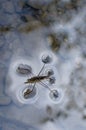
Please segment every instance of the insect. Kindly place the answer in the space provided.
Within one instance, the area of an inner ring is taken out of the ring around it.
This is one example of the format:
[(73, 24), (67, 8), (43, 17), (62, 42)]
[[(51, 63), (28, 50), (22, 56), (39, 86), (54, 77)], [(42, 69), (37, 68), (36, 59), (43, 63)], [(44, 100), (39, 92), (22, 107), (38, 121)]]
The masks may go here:
[[(37, 76), (34, 76), (26, 80), (28, 81), (24, 82), (26, 84), (31, 84), (29, 83), (34, 84), (32, 90), (28, 89), (27, 90), (24, 94), (25, 97), (26, 95), (31, 93), (35, 87), (36, 83), (38, 83), (42, 85), (43, 87), (47, 87), (50, 91), (50, 89), (47, 85), (42, 82), (47, 79), (52, 79), (50, 78), (52, 74), (52, 71), (51, 73), (52, 69), (50, 72), (49, 70), (47, 75), (40, 75), (43, 70), (45, 66), (45, 64), (44, 64)], [(33, 75), (34, 75), (34, 74), (33, 73)]]
[(31, 73), (32, 77), (27, 79), (24, 83), (27, 84), (33, 84), (32, 89), (27, 88), (27, 89), (24, 93), (23, 95), (25, 99), (26, 98), (27, 98), (29, 94), (30, 94), (34, 91), (36, 83), (37, 83), (48, 89), (50, 91), (50, 95), (52, 99), (53, 97), (56, 98), (58, 98), (59, 95), (57, 90), (51, 90), (49, 86), (43, 82), (43, 81), (48, 79), (50, 83), (51, 84), (55, 83), (55, 77), (52, 77), (53, 74), (54, 76), (54, 71), (52, 69), (48, 70), (46, 75), (42, 75), (41, 73), (42, 73), (44, 69), (46, 64), (51, 62), (52, 61), (50, 56), (43, 56), (42, 59), (43, 64), (44, 63), (41, 69), (38, 74), (38, 75), (35, 76), (32, 71)]
[(31, 78), (26, 81), (25, 83), (32, 83), (39, 82), (45, 79), (48, 79), (50, 77), (48, 76), (35, 76)]

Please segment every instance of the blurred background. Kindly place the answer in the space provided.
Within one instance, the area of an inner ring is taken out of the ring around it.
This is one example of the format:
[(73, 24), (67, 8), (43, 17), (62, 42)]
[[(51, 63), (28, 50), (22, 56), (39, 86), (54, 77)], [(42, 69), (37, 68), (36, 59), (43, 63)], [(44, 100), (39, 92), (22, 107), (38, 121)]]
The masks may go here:
[[(18, 129), (25, 130), (48, 130), (46, 129), (55, 130), (86, 130), (86, 0), (0, 0), (0, 130), (20, 130)], [(61, 90), (61, 97), (55, 102), (49, 99), (49, 94), (48, 90), (37, 84), (38, 91), (37, 96), (28, 101), (21, 99), (20, 101), (21, 95), (20, 90), (28, 77), (29, 76), (22, 76), (16, 73), (16, 67), (20, 64), (25, 64), (30, 65), (36, 76), (43, 65), (41, 58), (42, 55), (46, 54), (51, 55), (53, 63), (49, 64), (45, 67), (44, 71), (49, 68), (52, 68), (55, 72), (55, 78), (56, 82), (54, 85), (50, 85), (51, 89), (56, 88), (57, 90)]]

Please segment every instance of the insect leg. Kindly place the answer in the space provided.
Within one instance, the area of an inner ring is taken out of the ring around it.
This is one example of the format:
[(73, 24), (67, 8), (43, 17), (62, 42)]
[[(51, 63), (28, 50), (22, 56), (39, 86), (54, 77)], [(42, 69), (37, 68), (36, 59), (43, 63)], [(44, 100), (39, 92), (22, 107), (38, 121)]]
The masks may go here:
[(35, 82), (31, 91), (31, 93), (34, 89), (36, 84), (36, 82)]
[(53, 91), (48, 87), (49, 86), (44, 83), (40, 81), (39, 84), (40, 84), (44, 87), (48, 89), (49, 91)]
[(37, 76), (39, 76), (43, 70), (45, 66), (45, 63), (39, 72)]

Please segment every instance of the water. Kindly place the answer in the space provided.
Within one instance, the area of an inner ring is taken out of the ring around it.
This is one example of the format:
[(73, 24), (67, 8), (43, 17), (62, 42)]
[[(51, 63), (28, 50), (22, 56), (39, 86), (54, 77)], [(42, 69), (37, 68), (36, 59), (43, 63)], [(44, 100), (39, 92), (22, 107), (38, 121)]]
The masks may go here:
[[(67, 130), (71, 129), (74, 130), (79, 129), (86, 130), (86, 124), (85, 122), (86, 118), (86, 82), (85, 78), (86, 76), (85, 72), (86, 68), (86, 58), (85, 54), (86, 48), (86, 17), (85, 19), (86, 1), (84, 0), (76, 0), (72, 3), (71, 0), (62, 0), (58, 2), (50, 0), (41, 1), (21, 0), (0, 0), (0, 130), (20, 130), (37, 130), (35, 129), (45, 130), (48, 128), (52, 128), (52, 130)], [(48, 62), (44, 67), (40, 75), (41, 76), (46, 75), (50, 69), (51, 71), (52, 69), (55, 80), (52, 84), (47, 80), (43, 80), (42, 83), (36, 83), (35, 88), (32, 94), (26, 97), (27, 99), (24, 98), (24, 93), (28, 87), (35, 85), (31, 84), (26, 85), (24, 82), (29, 78), (33, 77), (33, 75), (38, 76), (38, 75), (45, 62)], [(54, 94), (54, 99), (48, 88), (42, 85), (48, 86), (52, 90), (56, 90), (61, 93), (57, 95), (57, 93)], [(47, 111), (47, 107), (49, 106), (51, 115)], [(18, 65), (22, 65), (19, 68), (17, 72)], [(47, 58), (44, 57), (48, 54)]]

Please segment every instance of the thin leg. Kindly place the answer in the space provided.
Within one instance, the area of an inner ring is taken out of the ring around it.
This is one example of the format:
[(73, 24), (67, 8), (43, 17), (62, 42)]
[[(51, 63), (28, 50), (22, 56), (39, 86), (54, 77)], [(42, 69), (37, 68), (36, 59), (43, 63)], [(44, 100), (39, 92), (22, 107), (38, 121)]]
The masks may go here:
[(37, 76), (39, 76), (43, 70), (45, 66), (45, 63), (39, 72)]
[(40, 84), (44, 87), (51, 91), (52, 91), (46, 84), (40, 81), (39, 84)]
[(35, 82), (31, 91), (33, 91), (35, 87), (36, 83), (37, 82)]

